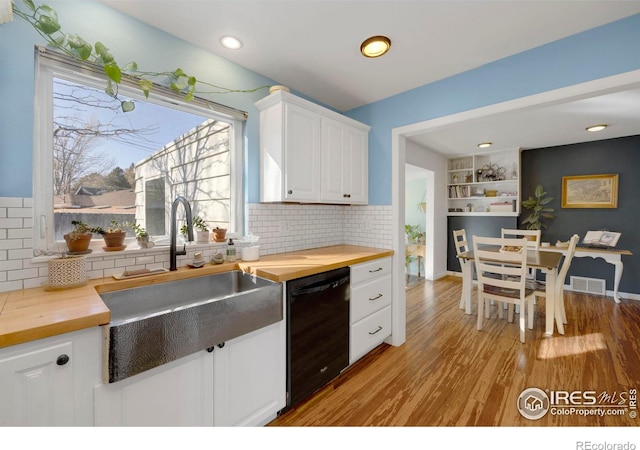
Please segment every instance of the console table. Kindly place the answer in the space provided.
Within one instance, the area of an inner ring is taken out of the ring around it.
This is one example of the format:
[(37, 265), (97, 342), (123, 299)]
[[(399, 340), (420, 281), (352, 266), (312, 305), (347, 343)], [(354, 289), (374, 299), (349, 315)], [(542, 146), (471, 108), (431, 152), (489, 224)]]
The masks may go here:
[[(623, 263), (621, 257), (623, 255), (632, 255), (632, 252), (625, 250), (598, 248), (588, 247), (576, 247), (574, 257), (590, 257), (594, 259), (600, 258), (608, 263), (613, 265), (615, 269), (613, 297), (616, 303), (620, 303), (620, 298), (618, 292), (619, 284), (623, 271)], [(567, 248), (563, 247), (549, 246), (551, 247), (539, 247), (543, 250), (548, 251), (554, 251), (562, 253), (566, 256)]]

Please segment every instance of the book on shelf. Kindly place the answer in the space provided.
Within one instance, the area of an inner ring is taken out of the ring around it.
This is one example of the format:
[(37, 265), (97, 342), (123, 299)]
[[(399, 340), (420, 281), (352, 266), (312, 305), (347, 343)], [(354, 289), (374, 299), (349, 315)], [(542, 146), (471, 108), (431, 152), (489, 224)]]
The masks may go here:
[(466, 198), (471, 197), (471, 186), (467, 185), (450, 185), (449, 188), (449, 198)]

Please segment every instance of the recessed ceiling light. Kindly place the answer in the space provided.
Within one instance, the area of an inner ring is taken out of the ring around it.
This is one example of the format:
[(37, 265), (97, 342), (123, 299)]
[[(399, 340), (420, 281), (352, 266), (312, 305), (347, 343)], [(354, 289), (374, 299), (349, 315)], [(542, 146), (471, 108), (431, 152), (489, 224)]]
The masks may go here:
[(586, 128), (586, 131), (593, 132), (595, 132), (603, 130), (609, 126), (606, 124), (600, 124), (596, 125), (590, 126)]
[(385, 36), (374, 36), (365, 40), (361, 45), (360, 49), (363, 56), (370, 58), (376, 58), (381, 56), (388, 52), (391, 46), (391, 42), (389, 38)]
[(482, 143), (479, 143), (477, 146), (480, 148), (487, 148), (491, 146), (493, 144), (490, 142), (486, 142)]
[(224, 47), (229, 49), (236, 50), (242, 47), (242, 44), (240, 40), (232, 36), (225, 36), (220, 39), (221, 43)]

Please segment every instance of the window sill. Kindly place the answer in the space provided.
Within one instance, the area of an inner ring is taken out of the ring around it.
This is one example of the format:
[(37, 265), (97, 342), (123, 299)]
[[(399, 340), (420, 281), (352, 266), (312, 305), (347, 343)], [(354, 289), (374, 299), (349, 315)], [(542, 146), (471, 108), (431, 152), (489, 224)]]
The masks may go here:
[[(160, 254), (169, 252), (169, 244), (163, 242), (150, 248), (140, 248), (135, 240), (129, 240), (124, 243), (128, 246), (125, 249), (117, 251), (107, 251), (103, 250), (102, 246), (92, 242), (90, 249), (93, 251), (84, 255), (88, 260), (106, 257), (131, 256), (142, 254)], [(226, 249), (227, 243), (212, 243), (214, 242), (204, 243), (191, 242), (186, 245), (186, 249), (191, 251), (206, 250), (219, 250)], [(60, 253), (36, 256), (31, 259), (31, 263), (44, 263), (51, 259), (58, 258)], [(181, 249), (183, 244), (178, 243), (178, 249)]]

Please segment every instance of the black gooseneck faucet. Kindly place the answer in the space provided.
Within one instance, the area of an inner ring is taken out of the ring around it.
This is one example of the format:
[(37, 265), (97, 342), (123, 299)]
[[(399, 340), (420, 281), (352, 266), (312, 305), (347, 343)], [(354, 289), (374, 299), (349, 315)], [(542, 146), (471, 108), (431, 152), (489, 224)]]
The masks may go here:
[(177, 229), (176, 216), (178, 206), (181, 202), (184, 207), (186, 215), (188, 240), (190, 242), (194, 240), (192, 226), (192, 214), (190, 206), (187, 200), (183, 196), (178, 196), (172, 204), (171, 215), (171, 225), (170, 248), (170, 271), (174, 271), (177, 270), (177, 255), (186, 255), (186, 244), (180, 252), (176, 248)]

